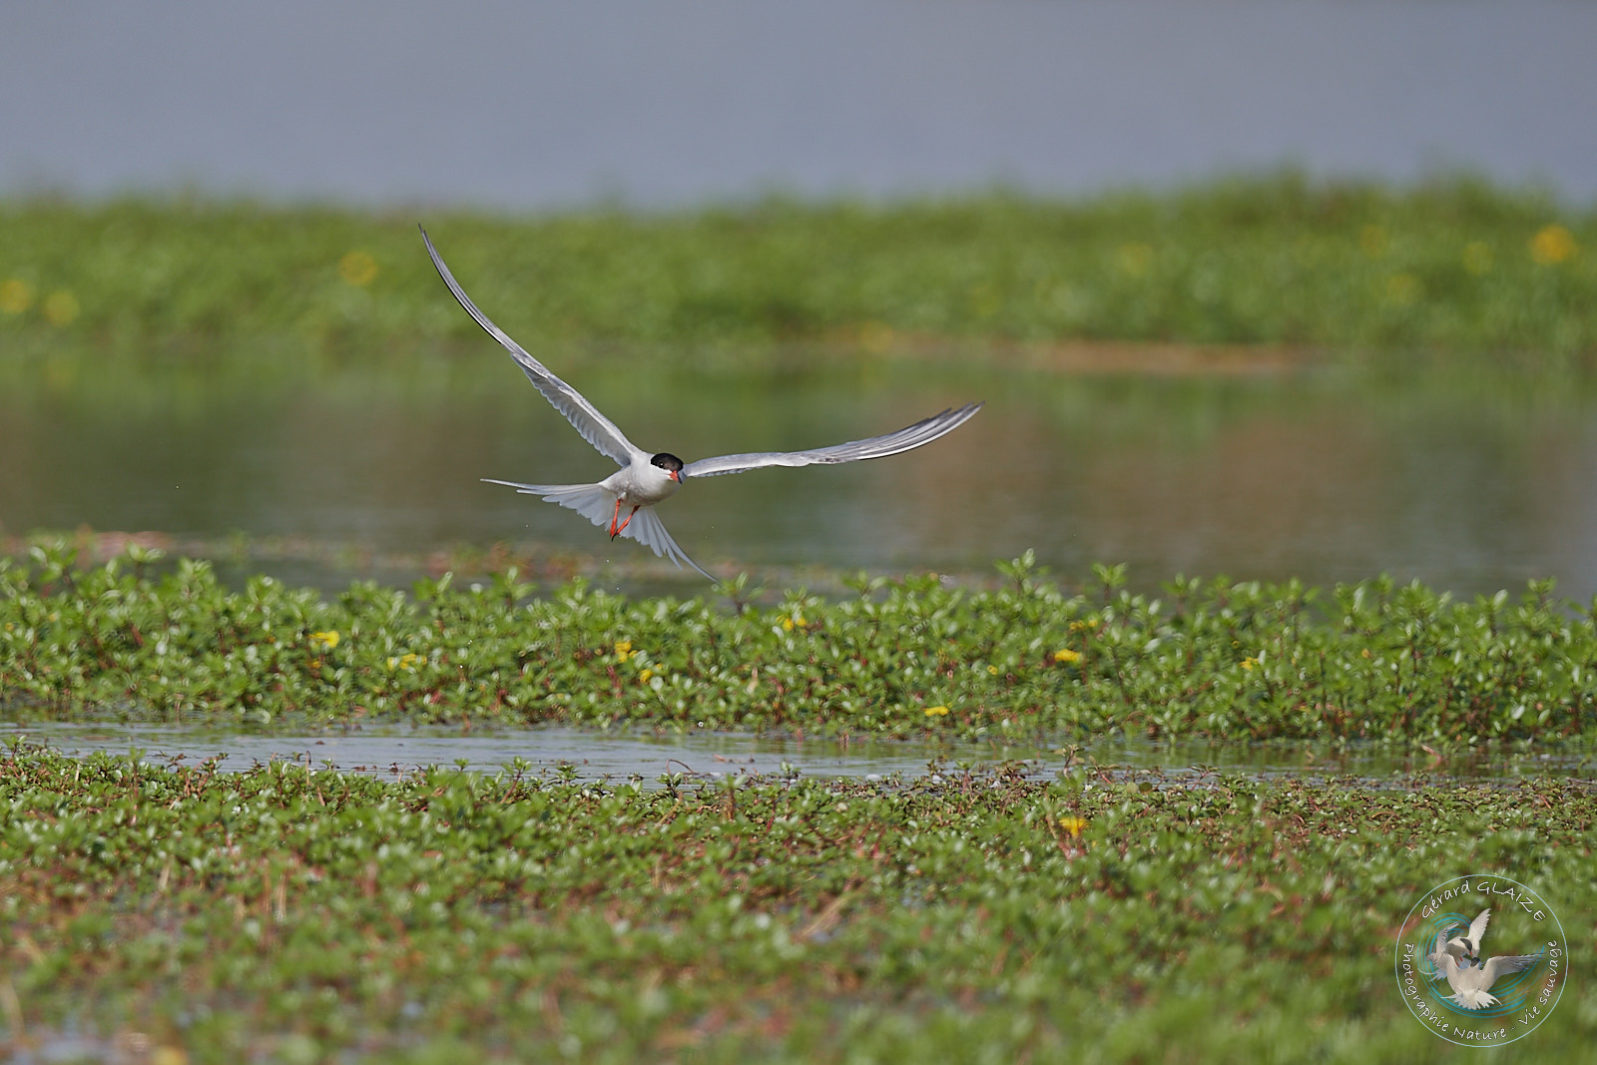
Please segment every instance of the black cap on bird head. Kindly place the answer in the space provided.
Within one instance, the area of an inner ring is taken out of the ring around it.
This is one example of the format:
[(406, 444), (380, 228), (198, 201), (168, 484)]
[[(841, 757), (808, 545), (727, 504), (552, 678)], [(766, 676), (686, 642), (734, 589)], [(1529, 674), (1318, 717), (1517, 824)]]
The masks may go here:
[(681, 459), (671, 453), (659, 453), (652, 456), (650, 460), (651, 464), (675, 475), (675, 479), (680, 482), (682, 478), (681, 472), (684, 466)]

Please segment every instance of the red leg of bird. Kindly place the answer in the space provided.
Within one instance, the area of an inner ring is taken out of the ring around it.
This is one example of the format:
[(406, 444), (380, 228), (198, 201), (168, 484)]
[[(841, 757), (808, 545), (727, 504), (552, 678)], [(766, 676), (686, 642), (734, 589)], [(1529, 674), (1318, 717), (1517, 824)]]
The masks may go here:
[(616, 501), (615, 510), (608, 532), (612, 540), (619, 534), (617, 523), (621, 506), (621, 499), (618, 497)]
[(620, 525), (616, 530), (617, 535), (626, 528), (632, 518), (640, 508), (641, 505), (633, 507), (627, 518), (621, 521)]

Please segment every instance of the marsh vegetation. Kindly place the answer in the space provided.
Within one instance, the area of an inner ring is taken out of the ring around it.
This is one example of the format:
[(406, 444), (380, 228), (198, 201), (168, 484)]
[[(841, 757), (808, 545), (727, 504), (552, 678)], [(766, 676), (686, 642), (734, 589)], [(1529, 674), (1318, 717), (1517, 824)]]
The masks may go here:
[[(475, 526), (427, 523), (486, 504), (437, 486), (519, 470), (524, 386), (437, 286), (408, 216), (193, 200), (0, 203), (0, 487), (0, 717), (15, 727), (92, 722), (332, 735), (408, 725), (526, 736), (547, 725), (610, 734), (741, 734), (915, 743), (988, 756), (880, 780), (601, 776), (515, 764), (495, 773), (423, 768), (381, 779), (277, 762), (244, 769), (100, 754), (76, 758), (14, 738), (0, 755), (0, 1048), (21, 1060), (276, 1061), (1419, 1061), (1447, 1048), (1407, 1015), (1389, 960), (1398, 926), (1419, 892), (1467, 871), (1534, 882), (1559, 908), (1574, 944), (1593, 941), (1593, 737), (1597, 724), (1597, 611), (1588, 544), (1597, 214), (1460, 180), (1403, 191), (1284, 177), (1067, 203), (994, 196), (878, 207), (769, 201), (732, 210), (507, 218), (446, 210), (426, 221), (477, 300), (532, 350), (558, 351), (564, 374), (625, 374), (683, 397), (683, 434), (798, 447), (941, 397), (993, 399), (985, 435), (892, 483), (839, 477), (834, 508), (806, 518), (758, 493), (698, 500), (773, 561), (759, 576), (688, 585), (503, 530), (527, 519), (505, 507)], [(1043, 780), (1005, 752), (1076, 750), (1105, 739), (1251, 750), (1260, 743), (1390, 752), (1380, 777), (1111, 767), (1074, 754)], [(1597, 1002), (1579, 960), (1559, 1013), (1502, 1059), (1594, 1061)], [(1056, 455), (1062, 505), (1029, 514), (1004, 470)], [(949, 478), (972, 488), (964, 514), (981, 551), (946, 538)], [(1172, 454), (1210, 453), (1209, 469), (1135, 462), (1152, 440)], [(577, 464), (581, 440), (532, 448), (553, 468)], [(854, 560), (801, 549), (831, 523)], [(1484, 784), (1451, 774), (1464, 761), (1515, 768)], [(1376, 529), (1386, 520), (1420, 529), (1399, 553)], [(315, 582), (283, 573), (295, 549), (317, 561)], [(1141, 545), (1127, 531), (1161, 524), (1183, 535)], [(1412, 476), (1369, 484), (1399, 454)], [(808, 400), (790, 421), (771, 414), (794, 395)], [(1372, 546), (1334, 562), (1330, 544)]]

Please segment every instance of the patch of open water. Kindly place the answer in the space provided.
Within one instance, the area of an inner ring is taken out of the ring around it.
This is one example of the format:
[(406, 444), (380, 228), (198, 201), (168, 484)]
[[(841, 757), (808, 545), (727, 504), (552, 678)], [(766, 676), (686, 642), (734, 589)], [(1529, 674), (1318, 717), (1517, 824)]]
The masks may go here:
[[(887, 461), (699, 479), (662, 507), (662, 521), (692, 558), (724, 577), (744, 570), (765, 587), (826, 587), (840, 573), (925, 571), (993, 577), (993, 562), (1031, 550), (1067, 582), (1089, 582), (1092, 562), (1127, 563), (1133, 588), (1154, 593), (1175, 573), (1328, 585), (1386, 574), (1468, 597), (1554, 577), (1560, 594), (1585, 603), (1597, 589), (1597, 394), (1590, 389), (1452, 387), (1439, 378), (1392, 383), (1335, 372), (1229, 378), (1153, 379), (912, 367), (885, 370), (867, 386), (853, 370), (818, 370), (780, 381), (757, 374), (663, 377), (639, 394), (614, 374), (585, 374), (581, 384), (619, 424), (644, 426), (669, 411), (658, 435), (687, 457), (735, 449), (790, 449), (882, 431), (968, 399), (989, 405), (950, 440)], [(58, 398), (30, 386), (0, 395), (0, 534), (39, 529), (155, 530), (154, 539), (217, 545), (235, 577), (258, 572), (339, 592), (356, 575), (407, 584), (421, 573), (515, 560), (528, 578), (588, 571), (608, 590), (702, 595), (708, 583), (628, 541), (612, 542), (581, 517), (477, 478), (578, 480), (605, 475), (607, 464), (491, 352), (483, 354), (481, 385), (386, 396), (368, 383), (311, 388), (218, 390), (185, 407), (176, 383), (148, 380), (84, 386)]]
[(702, 780), (798, 777), (849, 779), (914, 778), (1013, 765), (1031, 779), (1048, 779), (1069, 772), (1166, 776), (1174, 780), (1200, 779), (1214, 773), (1241, 773), (1256, 777), (1356, 778), (1381, 787), (1415, 774), (1477, 782), (1511, 781), (1523, 778), (1597, 776), (1597, 753), (1573, 751), (1444, 754), (1410, 753), (1369, 745), (1159, 743), (1122, 739), (1055, 746), (1029, 746), (891, 739), (842, 740), (725, 733), (609, 733), (558, 726), (473, 732), (436, 728), (369, 728), (293, 734), (249, 733), (148, 724), (35, 722), (0, 726), (0, 737), (43, 745), (80, 758), (96, 753), (135, 754), (149, 764), (195, 764), (214, 758), (223, 771), (242, 771), (277, 760), (316, 768), (393, 778), (437, 765), (493, 774), (523, 763), (532, 774), (563, 775), (579, 781), (618, 783), (640, 778), (646, 788), (660, 786), (662, 777)]

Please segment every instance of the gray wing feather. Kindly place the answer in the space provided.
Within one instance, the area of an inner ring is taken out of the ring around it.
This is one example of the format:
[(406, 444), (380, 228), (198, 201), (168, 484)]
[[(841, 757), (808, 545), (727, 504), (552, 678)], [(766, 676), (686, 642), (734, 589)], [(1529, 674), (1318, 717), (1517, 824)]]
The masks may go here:
[(974, 403), (936, 414), (897, 431), (879, 436), (806, 451), (747, 453), (701, 459), (687, 464), (681, 472), (687, 478), (737, 473), (753, 469), (774, 466), (798, 467), (814, 464), (832, 464), (886, 457), (925, 445), (952, 431), (973, 416), (984, 404)]
[(1445, 932), (1436, 936), (1428, 956), (1434, 970), (1432, 979), (1450, 979), (1450, 974), (1457, 965), (1456, 960), (1446, 951), (1445, 946), (1447, 937)]
[(563, 381), (506, 334), (479, 309), (460, 286), (433, 245), (424, 228), (418, 226), (434, 266), (458, 302), (484, 330), (506, 349), (531, 382), (559, 413), (566, 417), (583, 438), (601, 452), (623, 466), (628, 465), (637, 449), (618, 428), (576, 390)]
[(539, 496), (545, 500), (575, 511), (597, 525), (607, 526), (616, 513), (616, 494), (596, 484), (556, 485), (540, 485), (484, 478), (485, 482), (516, 488), (519, 493)]
[(659, 556), (668, 558), (680, 566), (684, 563), (708, 579), (716, 579), (690, 558), (676, 543), (667, 531), (652, 507), (643, 507), (634, 514), (626, 529), (620, 535), (630, 537), (650, 548)]
[[(519, 493), (534, 495), (580, 514), (597, 526), (606, 527), (616, 515), (616, 494), (596, 484), (556, 485), (543, 485), (483, 479), (487, 482), (516, 488)], [(619, 535), (623, 538), (630, 538), (651, 549), (658, 556), (668, 559), (680, 567), (685, 564), (711, 580), (716, 579), (688, 556), (675, 542), (651, 507), (644, 507), (635, 512)]]
[(1488, 988), (1500, 977), (1509, 973), (1521, 971), (1531, 967), (1543, 959), (1539, 953), (1538, 955), (1505, 956), (1495, 956), (1487, 960), (1484, 966), (1484, 986)]
[(1482, 910), (1471, 923), (1468, 933), (1469, 938), (1477, 954), (1481, 951), (1482, 942), (1490, 920), (1490, 907)]

